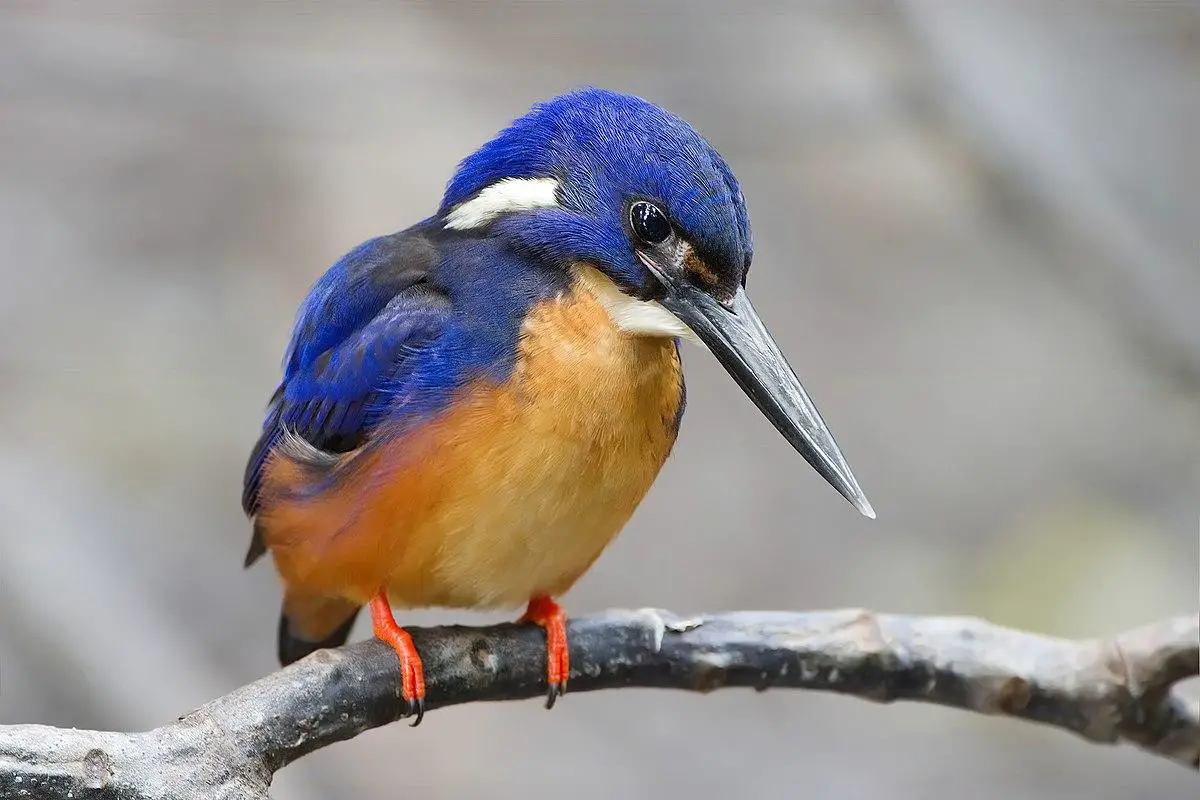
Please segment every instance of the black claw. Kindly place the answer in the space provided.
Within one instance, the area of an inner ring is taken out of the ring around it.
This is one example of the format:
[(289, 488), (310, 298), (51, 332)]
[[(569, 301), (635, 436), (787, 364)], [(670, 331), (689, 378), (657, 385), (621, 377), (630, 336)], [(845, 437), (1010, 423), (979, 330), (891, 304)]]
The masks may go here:
[(557, 699), (566, 693), (566, 681), (550, 684), (545, 707), (548, 711), (553, 708)]
[(411, 723), (410, 727), (416, 727), (422, 722), (425, 710), (425, 702), (424, 698), (408, 699), (405, 717), (410, 717), (415, 715), (416, 719)]

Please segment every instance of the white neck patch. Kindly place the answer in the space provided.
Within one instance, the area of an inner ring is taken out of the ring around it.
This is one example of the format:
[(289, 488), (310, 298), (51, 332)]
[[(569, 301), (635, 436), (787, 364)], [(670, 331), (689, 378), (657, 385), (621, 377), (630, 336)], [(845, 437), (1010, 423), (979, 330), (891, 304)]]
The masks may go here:
[(578, 280), (590, 290), (605, 309), (618, 329), (632, 336), (675, 338), (682, 338), (700, 344), (699, 339), (688, 326), (658, 302), (639, 300), (626, 294), (608, 277), (592, 266), (577, 267)]
[(506, 178), (484, 188), (474, 197), (455, 206), (446, 216), (445, 229), (468, 230), (484, 226), (502, 213), (558, 206), (556, 194), (559, 183), (555, 178)]

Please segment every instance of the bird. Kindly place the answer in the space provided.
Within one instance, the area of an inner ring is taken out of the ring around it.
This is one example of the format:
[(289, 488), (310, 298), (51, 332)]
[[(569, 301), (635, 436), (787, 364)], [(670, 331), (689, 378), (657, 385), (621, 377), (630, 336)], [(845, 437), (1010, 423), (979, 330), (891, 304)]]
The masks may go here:
[(424, 717), (426, 684), (420, 655), (392, 609), (525, 610), (519, 621), (545, 629), (548, 708), (565, 692), (570, 669), (565, 612), (557, 602), (595, 562), (637, 509), (673, 449), (687, 402), (680, 349), (695, 343), (715, 357), (759, 410), (818, 473), (866, 517), (876, 515), (820, 414), (748, 298), (745, 288), (754, 250), (746, 201), (730, 166), (688, 121), (645, 98), (586, 85), (536, 103), (456, 166), (435, 213), (409, 227), (368, 240), (350, 250), (317, 279), (299, 307), (278, 382), (245, 468), (242, 502), (253, 529), (245, 567), (269, 552), (283, 590), (276, 645), (281, 666), (346, 642), (361, 608), (368, 607), (374, 636), (392, 647), (399, 660), (404, 717)]

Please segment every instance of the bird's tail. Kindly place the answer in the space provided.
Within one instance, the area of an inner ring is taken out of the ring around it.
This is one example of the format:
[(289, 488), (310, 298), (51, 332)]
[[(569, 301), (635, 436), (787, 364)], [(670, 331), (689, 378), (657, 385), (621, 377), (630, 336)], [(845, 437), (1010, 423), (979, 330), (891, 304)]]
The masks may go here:
[(286, 666), (320, 649), (335, 648), (345, 644), (362, 607), (342, 600), (299, 596), (289, 593), (285, 598), (281, 610), (278, 629), (278, 658), (281, 665)]

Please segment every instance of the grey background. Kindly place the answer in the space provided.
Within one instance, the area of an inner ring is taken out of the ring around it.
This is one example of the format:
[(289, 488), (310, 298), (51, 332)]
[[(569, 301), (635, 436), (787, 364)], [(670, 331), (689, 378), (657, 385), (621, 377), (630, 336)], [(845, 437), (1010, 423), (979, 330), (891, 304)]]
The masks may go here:
[[(680, 611), (858, 606), (901, 612), (975, 615), (1064, 636), (1093, 636), (1196, 608), (1200, 405), (1200, 202), (1200, 7), (1195, 3), (992, 2), (814, 3), (412, 3), (42, 2), (0, 4), (0, 721), (133, 729), (153, 726), (273, 668), (277, 588), (270, 569), (240, 570), (248, 530), (238, 505), (241, 476), (298, 302), (315, 276), (353, 244), (429, 214), (456, 162), (534, 101), (586, 82), (641, 93), (691, 119), (727, 157), (745, 186), (757, 237), (751, 294), (816, 399), (880, 514), (875, 523), (860, 518), (793, 453), (704, 352), (686, 352), (690, 405), (677, 451), (631, 525), (567, 599), (570, 612), (652, 604)], [(882, 706), (815, 694), (728, 692), (706, 697), (634, 690), (568, 697), (549, 715), (535, 702), (438, 711), (417, 732), (396, 725), (324, 751), (280, 773), (277, 797), (786, 797), (1193, 798), (1195, 776), (1130, 750), (1096, 748), (1057, 732), (938, 709)], [(420, 613), (412, 621), (491, 619), (469, 614)]]

